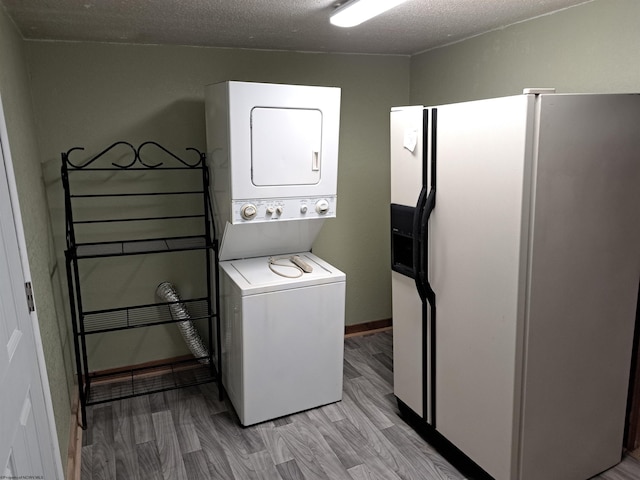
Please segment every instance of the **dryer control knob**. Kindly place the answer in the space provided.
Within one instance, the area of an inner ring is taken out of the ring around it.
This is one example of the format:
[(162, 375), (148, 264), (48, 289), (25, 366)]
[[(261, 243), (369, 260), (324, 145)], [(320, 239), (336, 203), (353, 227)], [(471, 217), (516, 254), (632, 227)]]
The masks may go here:
[(276, 206), (276, 214), (278, 215), (282, 215), (283, 211), (283, 207), (282, 206), (278, 206), (277, 208)]
[(274, 207), (270, 206), (266, 208), (266, 213), (269, 215), (273, 214), (275, 210), (274, 211)]
[(240, 212), (243, 219), (248, 220), (254, 219), (257, 214), (257, 208), (255, 205), (251, 204), (244, 204), (241, 208)]
[(307, 205), (302, 205), (300, 208), (300, 212), (303, 214), (307, 213), (308, 208)]
[(316, 212), (321, 215), (326, 214), (329, 210), (329, 203), (327, 200), (323, 199), (316, 202)]

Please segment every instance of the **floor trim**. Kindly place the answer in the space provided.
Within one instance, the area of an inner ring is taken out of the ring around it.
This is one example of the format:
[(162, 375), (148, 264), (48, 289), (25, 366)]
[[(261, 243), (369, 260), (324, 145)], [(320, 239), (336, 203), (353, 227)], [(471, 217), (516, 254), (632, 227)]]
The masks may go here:
[(380, 320), (345, 326), (345, 339), (352, 336), (363, 335), (372, 333), (376, 333), (380, 331), (390, 330), (392, 327), (392, 318)]
[(79, 411), (79, 395), (77, 389), (76, 389), (73, 396), (72, 403), (69, 436), (69, 442), (67, 454), (66, 474), (65, 477), (69, 480), (80, 480), (81, 474), (81, 461), (82, 441), (83, 431), (80, 426)]
[[(128, 372), (132, 369), (147, 368), (170, 363), (189, 360), (195, 358), (190, 354), (166, 359), (162, 359), (124, 367), (119, 367), (101, 370), (92, 373), (102, 376), (109, 376), (104, 380), (93, 379), (91, 384), (108, 383), (118, 379), (117, 376), (119, 373), (128, 376)], [(392, 329), (392, 319), (383, 319), (380, 320), (345, 326), (345, 338), (361, 335), (376, 333)]]
[[(180, 356), (146, 362), (129, 366), (106, 369), (93, 372), (89, 375), (95, 375), (104, 376), (107, 378), (92, 378), (91, 383), (93, 385), (107, 383), (120, 380), (129, 376), (132, 369), (144, 369), (164, 365), (168, 363), (173, 363), (191, 360), (195, 358), (192, 354), (188, 354)], [(159, 369), (157, 373), (163, 373)]]

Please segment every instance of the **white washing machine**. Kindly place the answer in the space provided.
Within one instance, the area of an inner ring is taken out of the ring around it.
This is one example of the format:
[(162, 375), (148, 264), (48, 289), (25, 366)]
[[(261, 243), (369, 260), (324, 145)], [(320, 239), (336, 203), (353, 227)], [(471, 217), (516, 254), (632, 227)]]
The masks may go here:
[[(287, 257), (277, 260), (277, 265), (269, 266), (269, 256), (220, 262), (222, 316), (222, 377), (228, 395), (243, 425), (247, 426), (341, 400), (343, 371), (343, 347), (346, 275), (309, 252), (296, 254), (313, 269), (310, 273), (299, 273)], [(296, 278), (284, 277), (288, 275), (301, 275)]]

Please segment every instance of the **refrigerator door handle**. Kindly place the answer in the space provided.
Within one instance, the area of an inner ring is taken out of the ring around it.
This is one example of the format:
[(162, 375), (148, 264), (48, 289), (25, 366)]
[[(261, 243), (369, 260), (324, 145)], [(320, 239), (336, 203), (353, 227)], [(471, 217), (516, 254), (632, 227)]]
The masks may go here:
[[(420, 235), (424, 242), (424, 246), (422, 254), (421, 269), (422, 281), (425, 287), (426, 297), (433, 311), (432, 312), (435, 316), (435, 293), (431, 286), (428, 276), (429, 268), (428, 248), (429, 250), (428, 224), (431, 214), (435, 207), (436, 203), (436, 178), (437, 150), (437, 108), (431, 108), (431, 117), (430, 168), (430, 190), (426, 201), (422, 219)], [(424, 124), (427, 125), (429, 110), (425, 108), (424, 115)]]
[(413, 257), (413, 262), (414, 278), (419, 297), (424, 303), (427, 292), (424, 285), (423, 264), (423, 250), (422, 221), (427, 199), (427, 187), (423, 185), (414, 211), (413, 224), (413, 233), (412, 237), (413, 245), (412, 251)]
[(436, 389), (435, 385), (436, 373), (436, 296), (429, 280), (429, 259), (428, 252), (429, 246), (428, 225), (431, 214), (435, 207), (436, 190), (433, 185), (426, 200), (421, 220), (420, 233), (424, 243), (421, 253), (420, 273), (415, 276), (420, 279), (424, 289), (423, 306), (423, 320), (424, 324), (423, 347), (424, 354), (423, 359), (423, 372), (429, 371), (431, 380), (428, 385), (426, 379), (423, 385), (423, 409), (425, 417), (432, 427), (436, 429)]
[(419, 277), (420, 281), (423, 286), (424, 294), (422, 298), (427, 300), (432, 306), (435, 301), (435, 293), (430, 284), (428, 276), (428, 266), (429, 262), (428, 253), (429, 244), (428, 235), (428, 224), (430, 216), (435, 207), (435, 188), (431, 188), (426, 200), (422, 215), (419, 234), (423, 244), (419, 254), (419, 268), (416, 275), (417, 279)]
[(430, 425), (435, 429), (437, 428), (436, 399), (436, 377), (437, 373), (436, 364), (436, 296), (429, 280), (429, 230), (428, 226), (430, 217), (436, 205), (436, 173), (437, 151), (437, 108), (423, 110), (425, 130), (425, 138), (427, 138), (427, 127), (429, 114), (431, 114), (430, 170), (430, 188), (422, 214), (420, 229), (420, 236), (424, 245), (421, 252), (420, 273), (421, 280), (424, 287), (426, 302), (423, 302), (423, 319), (425, 328), (423, 336), (423, 372), (429, 371), (430, 375), (429, 385), (425, 379), (423, 386), (423, 411), (428, 412), (424, 418), (430, 419)]
[[(428, 228), (429, 219), (436, 203), (436, 178), (437, 134), (437, 108), (430, 111), (426, 108), (423, 112), (423, 123), (425, 143), (425, 148), (427, 143), (427, 126), (429, 122), (429, 113), (431, 113), (431, 138), (430, 147), (431, 151), (430, 160), (431, 175), (429, 188), (427, 196), (427, 175), (425, 174), (423, 181), (424, 182), (416, 209), (414, 220), (414, 269), (417, 288), (423, 302), (427, 301), (435, 309), (435, 293), (432, 288), (428, 276), (429, 266), (428, 251), (429, 247)], [(425, 170), (427, 163), (426, 148), (423, 149)], [(419, 222), (415, 217), (420, 216)]]

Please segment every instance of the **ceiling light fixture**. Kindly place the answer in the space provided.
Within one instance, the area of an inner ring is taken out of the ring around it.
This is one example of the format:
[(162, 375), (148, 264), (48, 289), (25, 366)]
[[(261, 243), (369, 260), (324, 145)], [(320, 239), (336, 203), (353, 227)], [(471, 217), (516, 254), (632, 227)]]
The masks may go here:
[(352, 0), (342, 5), (335, 10), (330, 17), (330, 23), (340, 27), (351, 27), (356, 26), (394, 7), (406, 1), (407, 0)]

